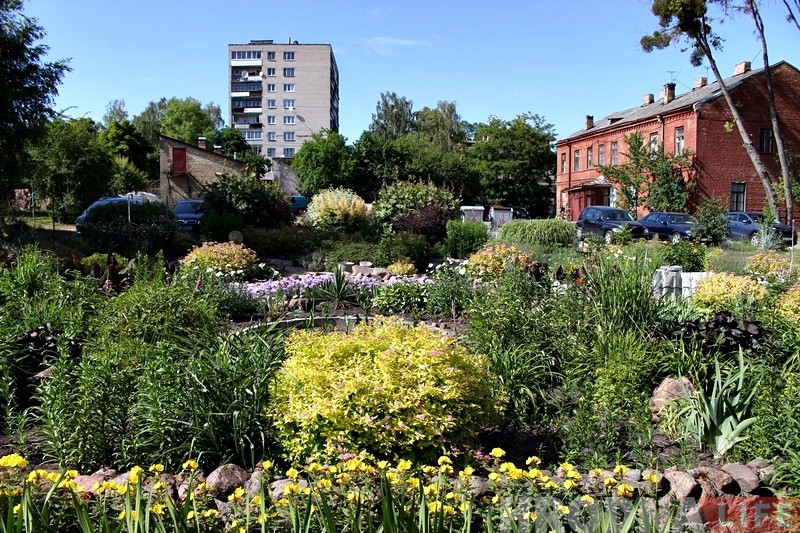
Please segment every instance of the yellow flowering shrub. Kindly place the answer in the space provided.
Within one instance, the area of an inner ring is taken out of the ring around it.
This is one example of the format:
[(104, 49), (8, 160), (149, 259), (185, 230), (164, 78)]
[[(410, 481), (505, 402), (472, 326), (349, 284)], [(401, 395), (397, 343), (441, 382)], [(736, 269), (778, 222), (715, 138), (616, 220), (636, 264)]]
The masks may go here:
[(788, 272), (790, 263), (789, 257), (784, 253), (780, 253), (772, 249), (767, 251), (758, 251), (748, 258), (746, 265), (747, 270), (754, 275), (759, 276), (779, 275)]
[(800, 320), (800, 283), (796, 283), (785, 292), (778, 297), (776, 304), (776, 312), (780, 315), (790, 320), (795, 321)]
[(533, 256), (515, 245), (494, 242), (490, 242), (468, 259), (467, 267), (472, 276), (484, 279), (498, 279), (510, 268), (522, 269), (532, 267), (536, 262)]
[(337, 229), (346, 231), (356, 229), (368, 220), (368, 214), (365, 201), (352, 190), (341, 188), (322, 190), (314, 196), (305, 213), (305, 219), (308, 224), (319, 229)]
[(255, 252), (243, 245), (232, 242), (225, 243), (207, 242), (192, 249), (182, 262), (182, 269), (187, 270), (198, 270), (216, 275), (233, 275), (246, 277), (255, 270), (258, 258)]
[(387, 267), (389, 271), (396, 275), (412, 275), (416, 273), (416, 269), (413, 263), (406, 259), (402, 259), (394, 262)]
[(288, 357), (278, 377), (270, 410), (275, 429), (275, 438), (290, 459), (299, 460), (312, 456), (331, 458), (345, 452), (367, 451), (378, 456), (392, 455), (428, 457), (440, 450), (463, 442), (494, 409), (494, 398), (487, 376), (487, 366), (483, 357), (471, 354), (453, 340), (422, 326), (412, 328), (392, 319), (383, 319), (367, 324), (358, 324), (351, 333), (304, 330), (292, 333), (285, 345)]
[(727, 273), (713, 273), (706, 278), (698, 282), (696, 291), (692, 298), (693, 303), (702, 314), (710, 315), (718, 311), (735, 311), (742, 302), (748, 302), (757, 305), (763, 302), (768, 295), (766, 288), (751, 278)]

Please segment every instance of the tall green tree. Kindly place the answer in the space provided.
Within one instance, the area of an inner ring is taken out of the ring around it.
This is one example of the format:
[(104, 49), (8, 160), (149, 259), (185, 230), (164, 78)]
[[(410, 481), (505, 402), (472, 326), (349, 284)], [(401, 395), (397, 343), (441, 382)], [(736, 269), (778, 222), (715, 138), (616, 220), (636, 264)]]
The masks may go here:
[(380, 100), (376, 107), (376, 113), (372, 115), (372, 122), (368, 130), (382, 137), (390, 139), (396, 139), (413, 131), (415, 127), (415, 122), (413, 110), (413, 102), (404, 97), (400, 97), (394, 92), (381, 93)]
[(247, 142), (241, 131), (235, 128), (227, 127), (218, 132), (213, 139), (213, 144), (220, 146), (222, 153), (229, 157), (234, 157), (238, 159), (244, 158), (248, 153), (252, 151), (252, 147)]
[(158, 180), (158, 167), (153, 165), (152, 152), (158, 148), (150, 144), (141, 132), (129, 120), (111, 120), (99, 133), (99, 141), (111, 155), (126, 159), (128, 163), (148, 176), (150, 180)]
[(297, 152), (291, 166), (298, 176), (298, 189), (303, 194), (312, 195), (324, 189), (337, 187), (352, 188), (354, 173), (353, 148), (346, 145), (346, 139), (338, 132), (324, 131), (313, 133)]
[(382, 188), (390, 185), (401, 179), (405, 168), (405, 154), (399, 152), (394, 142), (371, 131), (365, 131), (353, 146), (354, 166), (354, 175), (353, 190), (364, 198), (373, 199)]
[(771, 179), (757, 152), (741, 118), (737, 105), (733, 100), (716, 63), (713, 52), (720, 47), (722, 40), (711, 28), (712, 17), (708, 13), (708, 0), (653, 0), (651, 11), (659, 18), (659, 29), (641, 39), (641, 45), (646, 52), (666, 48), (672, 43), (684, 41), (688, 43), (691, 50), (690, 61), (695, 66), (700, 66), (705, 59), (711, 68), (717, 81), (734, 123), (741, 137), (744, 148), (762, 182), (768, 206), (773, 213), (778, 213), (775, 193)]
[(481, 183), (487, 202), (526, 206), (534, 216), (543, 217), (552, 213), (555, 197), (553, 189), (553, 170), (556, 164), (556, 157), (553, 145), (555, 138), (554, 128), (539, 115), (525, 113), (508, 122), (492, 116), (488, 123), (479, 127), (475, 143), (468, 152), (481, 176)]
[(172, 98), (167, 101), (161, 119), (161, 133), (165, 135), (187, 143), (196, 144), (199, 137), (205, 137), (211, 141), (223, 124), (220, 107), (211, 103), (204, 105), (197, 99), (189, 97), (184, 99)]
[(432, 143), (446, 147), (450, 147), (454, 144), (462, 141), (466, 138), (464, 132), (461, 128), (461, 119), (457, 112), (455, 102), (439, 101), (436, 108), (425, 107), (416, 113), (415, 118), (415, 127), (416, 131)]
[(103, 118), (103, 123), (104, 127), (108, 127), (112, 122), (119, 122), (128, 121), (129, 119), (128, 113), (125, 107), (125, 99), (113, 99), (106, 105), (106, 112)]
[(93, 201), (112, 192), (110, 184), (115, 165), (113, 157), (99, 139), (99, 125), (88, 118), (78, 119), (56, 119), (48, 125), (45, 137), (30, 148), (34, 189), (40, 198), (49, 198), (54, 218), (59, 221), (71, 222)]
[[(0, 200), (8, 198), (13, 188), (20, 184), (22, 177), (22, 157), (25, 145), (42, 134), (49, 118), (55, 115), (51, 107), (57, 94), (57, 88), (65, 74), (70, 71), (67, 60), (48, 62), (44, 60), (50, 47), (38, 43), (46, 34), (36, 19), (22, 15), (23, 0), (0, 0), (0, 160), (0, 161)], [(5, 205), (6, 201), (0, 201), (0, 217)]]
[(158, 101), (151, 101), (139, 115), (134, 116), (133, 121), (134, 126), (138, 129), (151, 145), (157, 149), (159, 144), (159, 136), (161, 133), (161, 123), (167, 103), (167, 98), (162, 98)]

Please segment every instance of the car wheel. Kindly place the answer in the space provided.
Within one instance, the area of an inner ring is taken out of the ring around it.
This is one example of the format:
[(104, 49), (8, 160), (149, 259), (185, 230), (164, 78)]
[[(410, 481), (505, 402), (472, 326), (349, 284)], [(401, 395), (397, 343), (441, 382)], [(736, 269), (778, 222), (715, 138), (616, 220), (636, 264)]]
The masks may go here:
[(671, 243), (672, 243), (674, 244), (679, 242), (683, 239), (682, 238), (680, 234), (676, 232), (677, 233), (673, 233), (670, 239)]
[(583, 241), (584, 239), (584, 232), (582, 227), (577, 227), (576, 234), (578, 242), (579, 241)]
[(757, 246), (760, 244), (760, 240), (758, 235), (757, 232), (752, 232), (749, 238), (750, 242), (753, 246)]
[(608, 245), (612, 244), (613, 242), (613, 231), (609, 230), (605, 232), (604, 237), (604, 242)]

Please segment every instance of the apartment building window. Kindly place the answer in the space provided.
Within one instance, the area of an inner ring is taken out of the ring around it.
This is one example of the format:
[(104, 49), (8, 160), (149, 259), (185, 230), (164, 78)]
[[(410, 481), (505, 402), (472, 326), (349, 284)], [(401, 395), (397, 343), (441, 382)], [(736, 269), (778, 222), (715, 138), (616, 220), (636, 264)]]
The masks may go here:
[(283, 76), (286, 77), (294, 77), (295, 75), (295, 69), (293, 68), (284, 68), (283, 71)]
[(295, 100), (293, 99), (284, 99), (283, 102), (283, 108), (286, 109), (293, 109), (295, 106)]
[(295, 140), (295, 136), (294, 132), (284, 132), (283, 136), (283, 140), (286, 141), (293, 141)]
[(675, 130), (675, 144), (674, 155), (678, 156), (682, 155), (684, 151), (684, 127), (677, 127)]
[(294, 61), (295, 59), (295, 52), (293, 51), (284, 51), (283, 54), (283, 59), (286, 61)]
[(276, 68), (267, 68), (267, 70), (266, 72), (268, 77), (275, 77), (276, 75)]
[(276, 84), (267, 84), (267, 92), (276, 92)]
[(562, 152), (561, 155), (561, 172), (562, 174), (566, 173), (567, 156), (566, 152)]
[(233, 51), (231, 57), (231, 58), (235, 60), (248, 59), (261, 59), (261, 51)]
[(658, 133), (651, 133), (650, 136), (649, 150), (651, 155), (654, 155), (658, 153), (659, 140), (658, 139)]
[(231, 99), (231, 107), (236, 109), (251, 108), (261, 108), (261, 99), (259, 98), (255, 99), (251, 98), (236, 97)]
[(291, 83), (289, 83), (283, 85), (283, 91), (286, 92), (295, 92), (295, 84)]
[(742, 182), (735, 182), (731, 184), (731, 190), (730, 211), (745, 211), (746, 183)]
[(285, 148), (284, 147), (283, 152), (284, 157), (294, 157), (295, 153), (295, 148)]
[(272, 131), (271, 131), (267, 133), (267, 140), (270, 141), (276, 141), (276, 132)]
[(580, 150), (574, 150), (574, 157), (573, 170), (575, 171), (579, 171), (580, 169)]
[(604, 144), (600, 144), (599, 146), (598, 144), (598, 165), (602, 166), (605, 165), (605, 146)]
[(267, 124), (270, 125), (275, 125), (276, 123), (276, 116), (272, 115), (268, 115), (270, 116), (267, 116)]
[(611, 165), (615, 165), (618, 164), (618, 144), (617, 142), (613, 142), (612, 141), (610, 151), (611, 149), (611, 155), (610, 153), (611, 162), (610, 160)]
[(283, 123), (287, 125), (291, 125), (295, 124), (295, 116), (291, 115), (288, 115), (283, 117)]
[(262, 132), (257, 130), (245, 130), (245, 139), (248, 140), (261, 140), (262, 138)]
[(761, 129), (760, 132), (760, 144), (759, 142), (760, 153), (765, 154), (773, 154), (773, 133), (771, 129)]
[(274, 61), (276, 58), (276, 53), (273, 51), (268, 51), (267, 54), (267, 60), (272, 61)]
[(587, 169), (589, 169), (593, 167), (593, 147), (588, 147), (587, 150)]
[(275, 148), (267, 148), (267, 156), (270, 157), (275, 157), (277, 153), (277, 149)]
[(275, 109), (277, 107), (276, 100), (274, 99), (268, 99), (267, 102), (267, 107), (271, 109)]

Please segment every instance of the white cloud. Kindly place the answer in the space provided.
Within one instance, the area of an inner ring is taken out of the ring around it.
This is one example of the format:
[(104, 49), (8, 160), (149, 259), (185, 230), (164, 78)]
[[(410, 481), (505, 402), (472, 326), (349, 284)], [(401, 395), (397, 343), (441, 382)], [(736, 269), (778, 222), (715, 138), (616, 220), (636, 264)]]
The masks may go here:
[(393, 55), (396, 48), (403, 47), (427, 46), (429, 43), (425, 41), (409, 39), (405, 39), (392, 37), (378, 36), (361, 40), (364, 47), (373, 52), (383, 56)]

